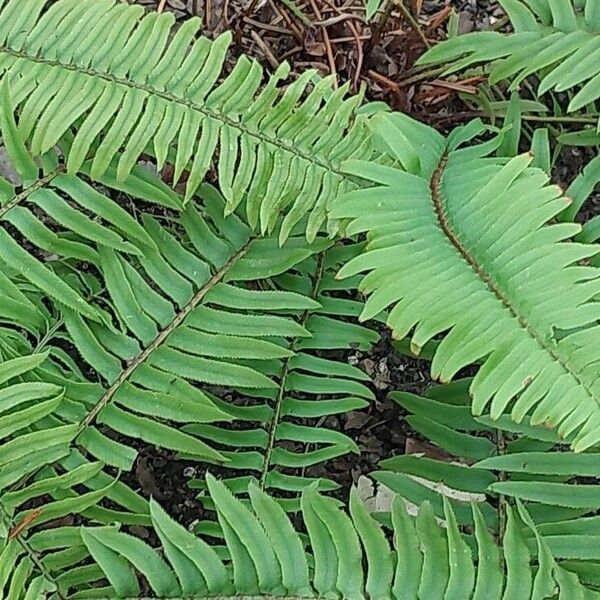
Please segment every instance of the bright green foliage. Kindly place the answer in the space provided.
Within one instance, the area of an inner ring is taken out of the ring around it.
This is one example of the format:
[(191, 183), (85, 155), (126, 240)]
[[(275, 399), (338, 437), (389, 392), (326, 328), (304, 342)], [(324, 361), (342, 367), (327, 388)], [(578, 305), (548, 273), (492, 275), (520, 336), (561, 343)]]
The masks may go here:
[[(224, 430), (223, 426), (208, 424), (185, 425), (184, 430), (210, 443), (217, 442), (222, 446), (220, 452), (229, 460), (228, 466), (246, 474), (227, 481), (228, 486), (237, 493), (245, 492), (251, 479), (256, 477), (266, 489), (283, 491), (289, 497), (284, 502), (288, 509), (298, 509), (298, 499), (291, 497), (314, 481), (305, 471), (350, 452), (359, 454), (358, 446), (350, 437), (323, 424), (326, 418), (366, 407), (375, 397), (369, 386), (369, 377), (361, 370), (340, 360), (340, 354), (357, 348), (366, 352), (379, 337), (374, 331), (345, 320), (359, 315), (362, 305), (356, 300), (339, 296), (355, 292), (353, 283), (335, 281), (334, 274), (343, 262), (361, 251), (360, 245), (335, 247), (320, 255), (311, 256), (296, 267), (296, 272), (272, 278), (274, 285), (303, 297), (314, 298), (315, 303), (298, 317), (307, 335), (291, 338), (287, 343), (288, 357), (274, 357), (268, 366), (278, 387), (269, 389), (246, 389), (243, 395), (249, 400), (246, 405), (218, 403), (223, 410), (235, 416), (241, 427), (234, 430)], [(330, 479), (318, 479), (318, 490), (334, 490), (338, 485)], [(206, 482), (202, 479), (192, 482), (192, 486), (204, 489)]]
[[(75, 588), (99, 577), (98, 568), (85, 562), (98, 548), (63, 519), (75, 514), (95, 524), (150, 525), (148, 501), (113, 475), (133, 469), (137, 453), (135, 439), (192, 459), (243, 468), (244, 456), (229, 451), (232, 431), (222, 425), (245, 416), (244, 409), (218, 397), (281, 399), (279, 404), (256, 406), (265, 413), (264, 433), (273, 431), (273, 439), (263, 448), (272, 478), (285, 463), (284, 451), (273, 447), (282, 439), (296, 439), (319, 445), (312, 453), (298, 456), (298, 469), (357, 449), (348, 437), (323, 429), (280, 424), (289, 410), (324, 415), (364, 406), (371, 395), (362, 373), (336, 357), (317, 358), (313, 350), (368, 348), (378, 337), (367, 329), (341, 320), (361, 310), (357, 302), (332, 296), (349, 288), (333, 280), (333, 269), (354, 247), (328, 250), (332, 242), (321, 237), (308, 244), (301, 223), (281, 249), (277, 237), (260, 237), (236, 213), (224, 217), (225, 201), (213, 187), (203, 183), (197, 196), (183, 208), (183, 199), (147, 171), (137, 166), (122, 183), (114, 176), (114, 165), (101, 177), (101, 186), (91, 184), (86, 177), (67, 174), (53, 151), (46, 153), (38, 166), (26, 149), (6, 102), (1, 117), (7, 151), (24, 184), (18, 188), (0, 179), (0, 275), (4, 292), (0, 301), (0, 439), (0, 531), (8, 572), (24, 580), (0, 579), (0, 590), (29, 581), (34, 599), (41, 588)], [(41, 506), (30, 527), (52, 522), (53, 527), (7, 542), (8, 535), (31, 517), (30, 506)], [(310, 395), (329, 394), (330, 404), (311, 402)], [(303, 395), (297, 404), (286, 406), (287, 393)], [(166, 590), (170, 581), (159, 580), (157, 589)], [(197, 433), (214, 422), (209, 435)]]
[[(291, 352), (275, 340), (310, 335), (302, 325), (278, 313), (315, 306), (315, 301), (294, 293), (250, 291), (247, 284), (281, 274), (327, 244), (318, 242), (312, 250), (302, 237), (291, 239), (284, 249), (275, 252), (277, 240), (254, 238), (249, 227), (233, 215), (223, 219), (223, 201), (213, 188), (202, 187), (203, 209), (191, 204), (179, 215), (166, 213), (159, 218), (148, 211), (134, 216), (82, 180), (67, 174), (51, 163), (39, 179), (29, 182), (18, 196), (6, 192), (2, 219), (15, 227), (33, 248), (27, 250), (5, 230), (0, 231), (0, 257), (7, 273), (13, 269), (55, 304), (50, 317), (40, 305), (31, 323), (27, 313), (9, 309), (8, 318), (28, 331), (38, 322), (37, 336), (51, 330), (57, 338), (65, 335), (94, 373), (86, 378), (74, 365), (65, 385), (67, 398), (84, 400), (71, 409), (79, 441), (93, 456), (120, 469), (130, 469), (136, 453), (103, 435), (93, 425), (97, 422), (128, 436), (142, 439), (197, 457), (225, 460), (223, 456), (196, 438), (148, 418), (155, 417), (179, 423), (229, 421), (232, 416), (215, 406), (212, 400), (189, 382), (240, 388), (277, 388), (268, 371), (272, 359), (291, 356)], [(178, 203), (159, 181), (144, 173), (142, 180), (130, 175), (125, 188), (165, 209)], [(53, 251), (53, 260), (42, 262), (34, 254)], [(177, 241), (172, 229), (178, 228), (186, 235)], [(90, 219), (82, 209), (95, 210), (96, 219)], [(171, 202), (160, 202), (161, 194)], [(68, 205), (60, 194), (72, 200)], [(110, 186), (110, 177), (102, 182)]]
[[(284, 88), (285, 64), (266, 80), (258, 64), (242, 56), (229, 71), (227, 33), (213, 41), (198, 36), (199, 22), (193, 18), (175, 29), (173, 17), (112, 0), (0, 0), (0, 121), (3, 142), (21, 182), (0, 181), (0, 597), (15, 600), (161, 597), (166, 598), (339, 598), (348, 600), (534, 598), (597, 598), (600, 587), (597, 467), (594, 453), (600, 441), (599, 320), (598, 222), (573, 223), (600, 177), (595, 159), (564, 193), (547, 182), (552, 161), (547, 132), (541, 128), (532, 135), (533, 155), (520, 155), (522, 106), (516, 94), (507, 105), (503, 132), (473, 122), (445, 137), (401, 115), (356, 108), (362, 102), (309, 70)], [(410, 455), (385, 459), (374, 477), (398, 493), (385, 514), (372, 515), (353, 489), (347, 511), (330, 496), (337, 483), (323, 476), (328, 461), (359, 449), (329, 418), (366, 407), (373, 397), (368, 376), (346, 362), (349, 351), (368, 351), (379, 336), (354, 319), (385, 319), (398, 340), (411, 337), (410, 349), (431, 356), (433, 376), (447, 382), (468, 364), (480, 367), (473, 380), (431, 390), (427, 398), (394, 394), (412, 428), (457, 460), (441, 461)], [(596, 97), (599, 10), (592, 1), (504, 0), (517, 33), (465, 36), (433, 49), (424, 61), (455, 60), (450, 71), (493, 60), (493, 80), (543, 73), (542, 90), (579, 88), (572, 109)], [(191, 533), (120, 473), (134, 470), (140, 443), (220, 471), (193, 481), (203, 509)], [(174, 166), (174, 184), (188, 172), (183, 196), (138, 164), (143, 154)], [(430, 487), (436, 482), (470, 495), (470, 505)], [(329, 238), (340, 229), (352, 240), (345, 245)], [(203, 181), (211, 166), (217, 188)], [(411, 517), (404, 500), (421, 508)]]
[[(596, 572), (600, 563), (600, 520), (596, 514), (600, 503), (597, 481), (600, 473), (596, 452), (574, 454), (565, 448), (565, 443), (551, 430), (532, 426), (525, 421), (515, 425), (507, 415), (494, 422), (487, 418), (474, 418), (470, 412), (468, 390), (471, 380), (459, 380), (453, 383), (429, 388), (426, 398), (403, 392), (393, 392), (390, 397), (410, 414), (405, 418), (410, 427), (447, 454), (447, 458), (437, 459), (419, 455), (400, 455), (381, 461), (380, 466), (383, 470), (373, 473), (375, 479), (414, 504), (429, 502), (437, 518), (445, 518), (445, 504), (450, 504), (459, 524), (470, 526), (474, 524), (469, 502), (475, 502), (488, 528), (496, 533), (503, 520), (508, 498), (514, 498), (522, 502), (553, 556), (592, 587), (600, 585)], [(524, 532), (529, 543), (533, 543), (534, 531)], [(586, 478), (589, 484), (582, 484), (574, 478)]]
[(491, 84), (506, 79), (511, 80), (511, 88), (516, 89), (523, 80), (533, 74), (540, 74), (541, 80), (538, 90), (539, 94), (552, 90), (559, 92), (576, 90), (569, 104), (569, 111), (576, 111), (600, 98), (600, 7), (597, 0), (499, 0), (509, 17), (515, 32), (508, 34), (493, 32), (474, 32), (445, 41), (431, 49), (420, 58), (420, 64), (447, 64), (446, 74), (458, 71), (473, 65), (482, 64), (489, 69)]
[[(348, 85), (334, 91), (329, 79), (318, 79), (315, 71), (307, 70), (282, 93), (277, 84), (290, 73), (285, 63), (262, 86), (262, 67), (243, 56), (224, 80), (219, 83), (231, 37), (228, 31), (213, 42), (198, 36), (199, 18), (189, 19), (172, 37), (174, 18), (171, 12), (145, 14), (141, 6), (109, 0), (60, 0), (44, 10), (47, 0), (12, 0), (0, 3), (0, 70), (10, 87), (13, 101), (20, 112), (19, 135), (29, 140), (34, 156), (51, 149), (74, 124), (77, 128), (67, 158), (67, 169), (72, 175), (93, 155), (89, 170), (92, 179), (100, 179), (114, 161), (118, 181), (127, 177), (144, 151), (155, 154), (159, 168), (168, 160), (174, 163), (174, 183), (189, 169), (185, 198), (188, 202), (203, 180), (216, 154), (220, 190), (226, 199), (226, 211), (230, 213), (244, 200), (249, 224), (270, 232), (279, 224), (281, 240), (285, 240), (297, 222), (310, 215), (307, 225), (308, 238), (313, 240), (326, 218), (327, 207), (339, 192), (354, 186), (339, 170), (340, 162), (351, 157), (370, 157), (370, 142), (364, 123), (354, 124), (354, 110), (360, 102), (359, 95), (346, 100)], [(288, 214), (282, 225), (277, 219), (282, 210)]]
[[(143, 542), (115, 528), (82, 529), (81, 536), (110, 583), (97, 596), (114, 598), (137, 597), (140, 588), (132, 572), (142, 572), (156, 595), (162, 597), (235, 598), (264, 597), (291, 598), (305, 597), (383, 600), (429, 598), (469, 598), (478, 599), (547, 597), (530, 593), (534, 590), (559, 590), (564, 597), (598, 598), (598, 594), (582, 586), (574, 575), (557, 564), (523, 507), (508, 508), (508, 527), (501, 551), (487, 529), (477, 507), (473, 505), (475, 540), (471, 541), (459, 531), (450, 503), (444, 503), (445, 528), (437, 524), (430, 504), (424, 503), (416, 518), (409, 516), (399, 495), (392, 505), (390, 518), (394, 553), (381, 525), (371, 517), (354, 489), (350, 492), (350, 515), (340, 509), (338, 501), (319, 495), (312, 486), (302, 493), (302, 517), (308, 533), (309, 548), (305, 549), (302, 539), (278, 503), (254, 485), (249, 488), (250, 504), (244, 505), (232, 495), (224, 484), (207, 474), (207, 482), (225, 537), (231, 572), (208, 544), (171, 520), (156, 502), (151, 503), (152, 524), (165, 547), (165, 559)], [(538, 570), (531, 562), (536, 554), (545, 560)], [(523, 533), (535, 540), (530, 550)], [(88, 597), (83, 589), (73, 597)], [(502, 550), (507, 558), (504, 565), (501, 556)]]
[[(531, 131), (526, 120), (526, 110), (527, 102), (520, 98), (518, 92), (513, 92), (507, 106), (502, 125), (504, 135), (502, 143), (496, 151), (498, 157), (513, 157), (518, 155), (520, 151), (528, 146), (533, 158), (530, 166), (540, 168), (550, 176), (554, 168), (561, 163), (563, 155), (562, 148), (570, 145), (585, 146), (593, 146), (600, 142), (600, 136), (593, 127), (577, 131), (559, 133), (552, 127), (539, 127)], [(556, 217), (561, 221), (578, 221), (582, 226), (582, 230), (573, 237), (575, 241), (588, 243), (595, 242), (600, 238), (600, 219), (595, 213), (595, 191), (600, 179), (600, 158), (595, 156), (574, 174), (569, 174), (571, 181), (565, 190), (565, 195), (573, 201)], [(558, 143), (553, 145), (554, 137)]]
[(481, 367), (470, 388), (476, 416), (488, 411), (495, 420), (507, 411), (517, 423), (530, 416), (532, 424), (558, 428), (561, 437), (573, 439), (574, 448), (580, 451), (600, 442), (600, 392), (597, 363), (600, 305), (595, 299), (599, 290), (600, 270), (585, 263), (597, 254), (598, 246), (567, 241), (582, 230), (576, 223), (548, 224), (572, 202), (558, 187), (549, 185), (546, 173), (530, 167), (532, 157), (524, 154), (508, 161), (489, 155), (503, 140), (498, 136), (480, 145), (465, 147), (465, 143), (486, 129), (475, 121), (444, 139), (440, 134), (401, 115), (375, 116), (373, 126), (399, 166), (392, 167), (357, 161), (347, 163), (345, 169), (374, 183), (374, 187), (354, 191), (338, 201), (334, 216), (353, 219), (347, 233), (369, 232), (365, 253), (346, 264), (338, 275), (342, 277), (368, 271), (360, 287), (368, 296), (361, 318), (369, 318), (391, 307), (387, 321), (397, 340), (412, 333), (411, 348), (416, 353), (435, 337), (443, 334), (432, 363), (432, 376), (447, 382), (463, 367), (481, 360)]

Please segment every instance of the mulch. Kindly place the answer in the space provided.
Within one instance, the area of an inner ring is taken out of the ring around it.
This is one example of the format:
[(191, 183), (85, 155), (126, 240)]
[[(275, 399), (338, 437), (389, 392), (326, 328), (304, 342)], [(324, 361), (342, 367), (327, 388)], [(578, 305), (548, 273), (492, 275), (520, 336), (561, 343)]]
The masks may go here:
[[(431, 112), (431, 105), (436, 113), (455, 95), (456, 90), (415, 68), (415, 62), (425, 49), (425, 44), (432, 44), (444, 36), (447, 22), (454, 11), (458, 17), (459, 31), (464, 32), (496, 26), (504, 16), (497, 2), (489, 0), (404, 0), (402, 4), (410, 15), (411, 24), (394, 2), (382, 2), (382, 8), (369, 24), (365, 21), (364, 0), (126, 0), (131, 3), (172, 11), (179, 21), (194, 15), (202, 19), (204, 34), (212, 38), (227, 29), (234, 33), (234, 42), (231, 55), (232, 61), (241, 53), (253, 56), (270, 72), (285, 60), (292, 66), (292, 76), (313, 68), (323, 75), (333, 75), (337, 86), (350, 81), (354, 92), (364, 87), (367, 100), (385, 101), (395, 110), (423, 113)], [(471, 83), (457, 81), (458, 89), (473, 90)]]

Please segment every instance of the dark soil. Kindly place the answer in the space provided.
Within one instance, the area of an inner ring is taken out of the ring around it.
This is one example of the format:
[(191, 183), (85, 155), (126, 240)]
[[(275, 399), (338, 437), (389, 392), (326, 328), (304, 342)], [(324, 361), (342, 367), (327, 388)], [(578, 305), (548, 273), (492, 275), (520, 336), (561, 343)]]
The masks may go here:
[[(398, 405), (388, 399), (388, 394), (395, 390), (423, 394), (432, 382), (429, 373), (429, 365), (427, 361), (403, 356), (394, 349), (389, 331), (382, 328), (380, 341), (367, 354), (350, 356), (350, 362), (355, 363), (372, 378), (376, 399), (368, 408), (362, 411), (354, 411), (343, 416), (338, 421), (337, 426), (354, 439), (361, 451), (360, 455), (348, 454), (319, 467), (316, 474), (330, 477), (342, 486), (340, 497), (346, 498), (350, 486), (356, 483), (361, 475), (367, 475), (375, 470), (379, 461), (383, 458), (404, 452), (407, 438), (410, 434)], [(329, 427), (334, 427), (335, 423), (328, 423)]]

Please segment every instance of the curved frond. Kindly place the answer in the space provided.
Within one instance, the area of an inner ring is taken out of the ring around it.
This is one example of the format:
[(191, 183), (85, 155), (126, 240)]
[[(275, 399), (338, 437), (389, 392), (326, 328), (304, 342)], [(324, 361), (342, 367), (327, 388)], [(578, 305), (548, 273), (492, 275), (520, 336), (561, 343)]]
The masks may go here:
[[(444, 503), (445, 527), (439, 525), (428, 502), (423, 504), (416, 518), (409, 516), (401, 497), (397, 496), (391, 508), (390, 529), (394, 550), (387, 539), (386, 530), (371, 516), (355, 490), (351, 491), (349, 514), (342, 510), (336, 500), (319, 495), (312, 487), (302, 493), (302, 518), (308, 534), (309, 546), (305, 550), (302, 538), (278, 503), (254, 485), (249, 488), (250, 504), (246, 505), (234, 497), (223, 483), (208, 475), (207, 482), (225, 538), (230, 559), (224, 563), (210, 546), (173, 521), (157, 503), (152, 503), (152, 521), (165, 550), (163, 558), (147, 544), (115, 527), (98, 529), (83, 528), (81, 535), (105, 576), (108, 586), (102, 589), (104, 596), (115, 598), (136, 596), (139, 588), (133, 572), (144, 574), (155, 596), (223, 599), (277, 597), (283, 600), (304, 597), (383, 600), (429, 598), (542, 598), (550, 591), (596, 598), (598, 594), (582, 586), (577, 577), (557, 564), (522, 505), (508, 508), (508, 527), (502, 544), (506, 562), (474, 504), (475, 540), (471, 543), (460, 531), (450, 504)], [(533, 547), (526, 544), (525, 531), (534, 538)]]
[[(529, 415), (532, 423), (556, 427), (563, 438), (573, 439), (574, 449), (582, 450), (600, 442), (600, 393), (598, 373), (599, 270), (590, 264), (598, 252), (598, 246), (569, 241), (582, 230), (578, 223), (551, 223), (571, 202), (558, 187), (549, 185), (546, 173), (530, 167), (531, 156), (525, 155), (508, 160), (490, 156), (500, 139), (469, 147), (461, 145), (483, 131), (476, 122), (454, 132), (446, 141), (441, 135), (400, 115), (375, 117), (374, 126), (401, 167), (389, 167), (361, 161), (346, 164), (347, 170), (376, 184), (373, 188), (357, 190), (338, 201), (335, 216), (353, 219), (348, 233), (369, 232), (366, 251), (343, 267), (338, 276), (342, 277), (367, 271), (360, 288), (369, 295), (362, 316), (368, 318), (391, 306), (387, 321), (398, 340), (412, 333), (411, 348), (417, 353), (430, 340), (442, 335), (432, 363), (433, 377), (448, 382), (461, 368), (479, 361), (483, 363), (471, 386), (474, 414), (479, 415), (488, 409), (493, 419), (509, 412), (518, 423)], [(417, 146), (410, 144), (415, 138), (423, 142)]]
[[(221, 192), (227, 200), (226, 209), (230, 214), (244, 200), (249, 224), (270, 232), (280, 223), (280, 240), (285, 240), (298, 222), (308, 215), (307, 234), (312, 241), (326, 219), (327, 208), (336, 195), (354, 185), (339, 169), (340, 162), (351, 157), (367, 157), (370, 153), (368, 134), (360, 119), (355, 123), (354, 110), (362, 99), (358, 96), (346, 99), (348, 85), (333, 91), (330, 79), (321, 79), (310, 69), (284, 89), (278, 86), (290, 71), (284, 63), (263, 85), (263, 72), (259, 64), (243, 56), (220, 83), (231, 35), (228, 31), (214, 41), (198, 36), (199, 18), (190, 19), (175, 31), (173, 13), (145, 13), (141, 7), (111, 0), (59, 0), (46, 9), (46, 0), (30, 1), (24, 10), (22, 0), (11, 0), (0, 7), (0, 73), (20, 114), (19, 135), (29, 140), (32, 153), (37, 156), (51, 149), (73, 125), (78, 125), (68, 149), (67, 171), (75, 175), (90, 155), (94, 157), (88, 169), (91, 178), (98, 181), (115, 162), (116, 179), (123, 181), (132, 170), (143, 152), (154, 153), (159, 169), (167, 160), (174, 163), (174, 184), (188, 170), (185, 199), (189, 202), (218, 154), (216, 167)], [(283, 224), (278, 221), (280, 214), (286, 214)]]
[(573, 91), (568, 111), (576, 111), (600, 98), (600, 68), (597, 61), (600, 56), (600, 11), (596, 0), (499, 0), (514, 27), (514, 33), (474, 32), (442, 42), (424, 54), (419, 60), (420, 64), (449, 64), (446, 73), (454, 72), (476, 64), (490, 65), (489, 72), (492, 84), (504, 79), (511, 79), (511, 89), (516, 89), (531, 74), (540, 74), (541, 80), (538, 90), (539, 94), (552, 90), (559, 92)]

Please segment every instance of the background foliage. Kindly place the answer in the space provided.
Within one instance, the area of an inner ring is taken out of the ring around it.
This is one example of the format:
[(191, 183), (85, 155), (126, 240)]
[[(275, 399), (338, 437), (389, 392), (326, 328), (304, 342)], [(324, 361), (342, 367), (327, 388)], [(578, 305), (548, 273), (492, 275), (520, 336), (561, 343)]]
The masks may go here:
[[(564, 192), (549, 179), (569, 138), (594, 143), (595, 130), (568, 132), (553, 127), (596, 121), (597, 77), (593, 60), (599, 14), (592, 1), (502, 0), (513, 30), (452, 37), (424, 53), (422, 65), (443, 65), (444, 76), (468, 69), (482, 85), (464, 100), (492, 109), (445, 134), (378, 103), (363, 104), (363, 96), (310, 69), (295, 74), (283, 63), (267, 77), (257, 62), (243, 55), (230, 61), (231, 32), (204, 38), (197, 18), (176, 25), (172, 12), (150, 12), (112, 0), (0, 1), (0, 124), (11, 175), (0, 179), (0, 597), (32, 599), (167, 597), (174, 598), (597, 598), (600, 594), (598, 351), (597, 215), (589, 211), (600, 176), (595, 156)], [(372, 353), (388, 327), (398, 354), (421, 355), (437, 384), (416, 395), (401, 388), (391, 393), (393, 430), (407, 432), (423, 451), (384, 455), (371, 475), (372, 493), (339, 480), (334, 465), (362, 452), (346, 421), (385, 406), (375, 372), (358, 369), (356, 357)], [(139, 485), (147, 449), (192, 466), (193, 524), (178, 521), (155, 481)], [(549, 95), (557, 102), (548, 127), (531, 127), (529, 108)], [(373, 32), (384, 26), (394, 6), (369, 4)], [(404, 2), (400, 12), (425, 47), (431, 43)], [(484, 96), (491, 89), (503, 99), (500, 119)], [(288, 9), (302, 21), (302, 8)]]

